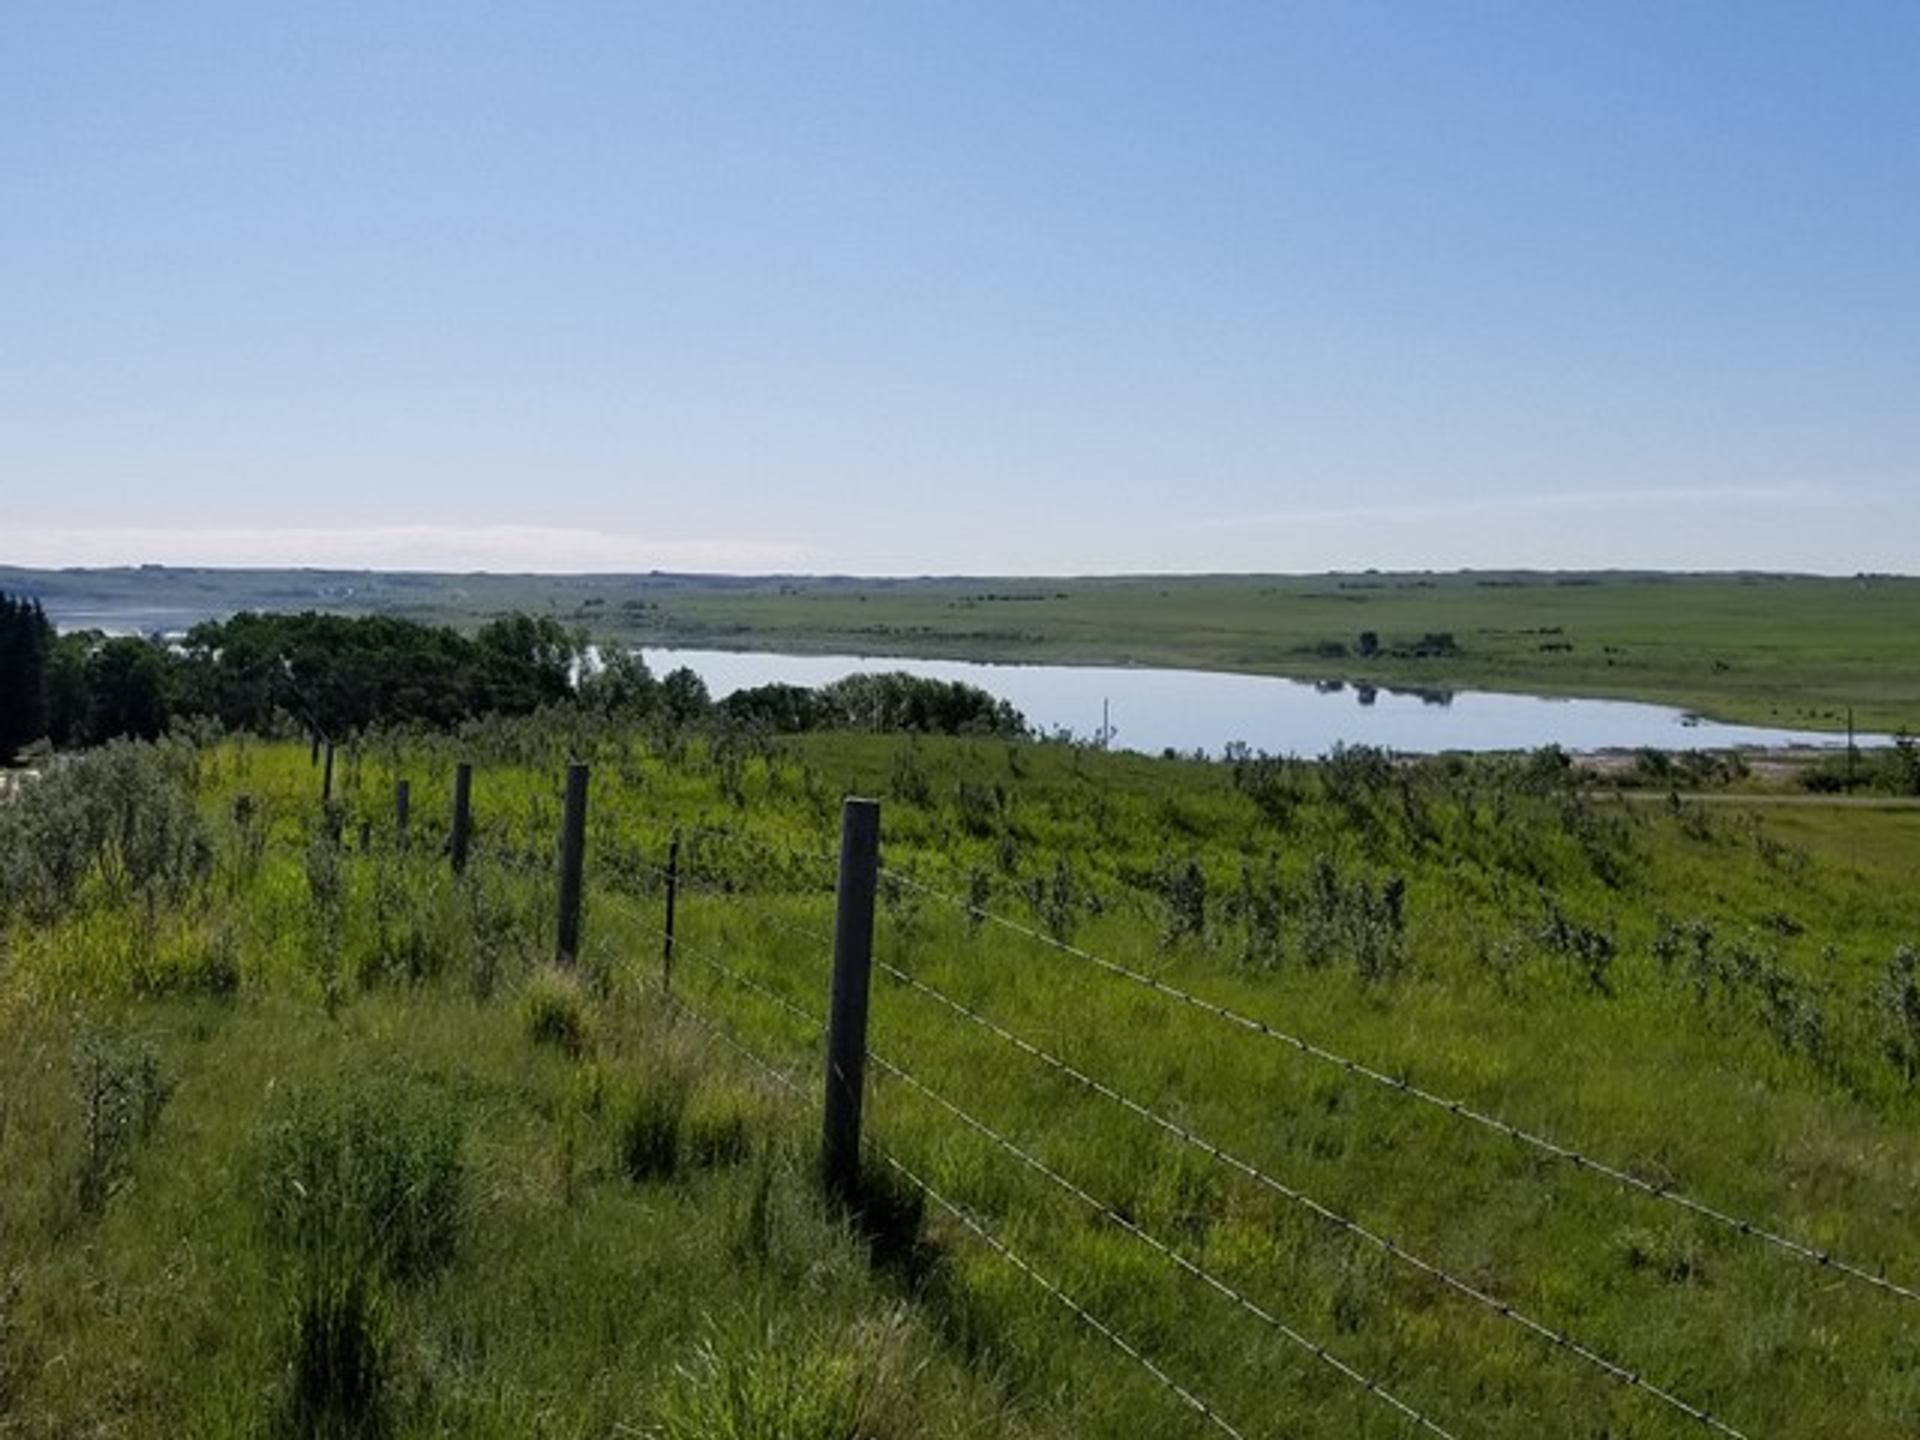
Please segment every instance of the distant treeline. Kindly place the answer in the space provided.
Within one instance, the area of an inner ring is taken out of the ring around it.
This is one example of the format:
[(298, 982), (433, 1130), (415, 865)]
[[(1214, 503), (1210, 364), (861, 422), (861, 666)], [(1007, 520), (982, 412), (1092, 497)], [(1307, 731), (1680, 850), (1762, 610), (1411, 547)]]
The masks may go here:
[(585, 635), (550, 618), (515, 614), (489, 622), (472, 635), (391, 617), (246, 613), (196, 626), (178, 643), (84, 631), (57, 636), (37, 602), (0, 596), (0, 762), (43, 738), (61, 749), (96, 744), (118, 737), (155, 738), (182, 720), (206, 720), (224, 729), (271, 733), (299, 730), (337, 737), (383, 725), (449, 728), (471, 718), (569, 705), (677, 726), (708, 722), (790, 733), (817, 728), (1020, 735), (1028, 729), (1018, 710), (975, 687), (896, 674), (852, 676), (818, 690), (780, 684), (736, 693), (716, 706), (698, 675), (683, 667), (656, 679), (637, 655), (624, 650), (596, 651)]

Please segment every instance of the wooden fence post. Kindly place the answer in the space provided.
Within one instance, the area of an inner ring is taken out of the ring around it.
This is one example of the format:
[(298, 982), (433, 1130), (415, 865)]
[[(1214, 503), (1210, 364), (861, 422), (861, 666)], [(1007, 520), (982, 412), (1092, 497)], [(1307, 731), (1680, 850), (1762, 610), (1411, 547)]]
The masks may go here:
[(408, 848), (409, 842), (411, 786), (409, 780), (403, 778), (395, 780), (395, 794), (396, 849), (403, 852)]
[(680, 837), (677, 830), (671, 839), (666, 870), (663, 958), (663, 986), (670, 991), (671, 987), (676, 925), (676, 909)]
[(471, 829), (471, 793), (472, 765), (465, 761), (457, 763), (454, 782), (452, 825), (449, 840), (449, 851), (452, 869), (456, 875), (464, 873), (467, 864)]
[(335, 747), (332, 741), (327, 741), (324, 747), (324, 762), (322, 788), (323, 803), (330, 802), (333, 794)]
[(575, 762), (568, 767), (560, 848), (555, 960), (562, 965), (574, 965), (579, 953), (589, 769), (586, 764)]
[(844, 800), (834, 943), (834, 965), (830, 998), (822, 1140), (822, 1177), (828, 1193), (846, 1204), (857, 1202), (860, 1188), (860, 1145), (875, 898), (878, 874), (879, 804), (871, 799), (849, 798)]

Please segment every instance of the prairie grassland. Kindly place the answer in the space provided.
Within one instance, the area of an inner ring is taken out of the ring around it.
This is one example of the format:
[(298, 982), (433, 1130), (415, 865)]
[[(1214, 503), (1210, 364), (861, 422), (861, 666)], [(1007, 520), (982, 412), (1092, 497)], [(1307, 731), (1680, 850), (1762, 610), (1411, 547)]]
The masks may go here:
[[(1910, 811), (1625, 804), (1548, 756), (1396, 766), (1361, 752), (1323, 763), (1157, 761), (1061, 746), (872, 738), (636, 737), (548, 719), (435, 738), (374, 739), (342, 758), (335, 815), (322, 816), (305, 747), (240, 740), (203, 750), (116, 748), (58, 772), (5, 815), (0, 1137), (0, 1434), (1141, 1435), (1222, 1433), (886, 1165), (895, 1157), (1247, 1436), (1401, 1436), (1413, 1422), (1173, 1260), (1169, 1250), (1456, 1436), (1690, 1436), (1705, 1427), (1407, 1264), (1407, 1251), (1749, 1434), (1879, 1438), (1920, 1431), (1912, 1302), (1494, 1133), (948, 903), (945, 895), (1196, 994), (1912, 1286), (1920, 1033), (1911, 882), (1920, 871), (1920, 816)], [(881, 1067), (868, 1096), (873, 1192), (857, 1224), (818, 1201), (812, 1170), (837, 810), (847, 792), (884, 801), (878, 958), (1284, 1184), (1265, 1187), (883, 972), (874, 990), (870, 1047), (1008, 1143)], [(585, 954), (569, 972), (548, 963), (561, 764), (572, 753), (594, 763)], [(475, 761), (476, 859), (457, 882), (438, 853), (454, 760)], [(677, 830), (683, 866), (673, 1005), (661, 997), (661, 863)], [(399, 774), (414, 786), (413, 847), (396, 850), (387, 798)], [(1383, 1251), (1306, 1208), (1302, 1195), (1394, 1242)], [(1016, 1156), (1011, 1145), (1087, 1192), (1098, 1211)]]

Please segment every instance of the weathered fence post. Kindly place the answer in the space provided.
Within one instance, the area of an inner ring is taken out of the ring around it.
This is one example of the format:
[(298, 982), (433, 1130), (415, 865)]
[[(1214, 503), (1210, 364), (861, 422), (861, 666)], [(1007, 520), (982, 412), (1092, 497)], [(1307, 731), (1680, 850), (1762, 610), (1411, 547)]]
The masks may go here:
[(396, 850), (404, 852), (408, 848), (409, 842), (411, 789), (409, 780), (403, 778), (395, 780), (395, 794)]
[(452, 823), (449, 841), (449, 851), (452, 869), (455, 874), (463, 874), (467, 864), (471, 827), (471, 793), (472, 767), (470, 762), (458, 762), (455, 770)]
[(568, 767), (560, 848), (555, 961), (562, 965), (573, 965), (579, 952), (589, 768), (586, 764), (575, 762)]
[(676, 830), (670, 842), (666, 874), (663, 956), (663, 986), (670, 991), (674, 956), (678, 870), (680, 836)]
[(857, 1202), (860, 1182), (860, 1145), (875, 898), (878, 873), (879, 804), (871, 799), (849, 798), (844, 801), (838, 884), (823, 1112), (822, 1173), (827, 1193), (849, 1204)]
[(324, 747), (324, 763), (322, 787), (322, 795), (323, 803), (332, 801), (335, 749), (333, 742), (327, 741)]

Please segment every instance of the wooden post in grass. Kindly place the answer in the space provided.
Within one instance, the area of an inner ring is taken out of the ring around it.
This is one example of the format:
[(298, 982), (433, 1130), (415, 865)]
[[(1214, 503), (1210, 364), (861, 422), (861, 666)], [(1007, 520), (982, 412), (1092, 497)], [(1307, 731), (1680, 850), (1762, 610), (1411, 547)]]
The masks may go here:
[(565, 967), (574, 964), (579, 952), (589, 769), (586, 764), (575, 762), (568, 766), (559, 861), (555, 962)]
[(680, 837), (677, 830), (671, 839), (666, 870), (663, 959), (663, 984), (666, 989), (671, 989), (676, 923), (676, 909)]
[(319, 731), (316, 729), (311, 732), (310, 757), (310, 765), (317, 766), (319, 762), (321, 741)]
[(822, 1141), (822, 1177), (829, 1195), (849, 1205), (857, 1200), (860, 1181), (860, 1145), (875, 900), (878, 872), (879, 804), (874, 800), (850, 798), (844, 800), (829, 1017)]
[(472, 768), (470, 761), (457, 763), (454, 781), (452, 825), (449, 840), (449, 851), (452, 869), (456, 875), (464, 873), (467, 864), (471, 827), (471, 792)]
[(332, 802), (335, 750), (333, 742), (327, 741), (324, 747), (324, 762), (322, 786), (323, 803)]
[(396, 832), (396, 850), (403, 852), (408, 848), (409, 840), (411, 790), (409, 779), (396, 779), (394, 793)]

